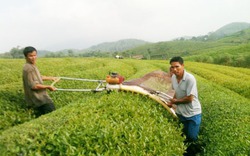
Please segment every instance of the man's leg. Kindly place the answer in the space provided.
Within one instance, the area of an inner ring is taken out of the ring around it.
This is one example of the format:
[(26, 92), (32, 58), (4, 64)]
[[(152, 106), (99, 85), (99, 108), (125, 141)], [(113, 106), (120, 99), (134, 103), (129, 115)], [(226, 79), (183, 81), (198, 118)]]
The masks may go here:
[(201, 114), (194, 116), (190, 118), (189, 117), (188, 123), (187, 140), (187, 141), (189, 144), (189, 145), (186, 151), (188, 152), (184, 155), (189, 156), (189, 155), (191, 156), (195, 155), (197, 153), (201, 152), (201, 145), (199, 145), (197, 141), (198, 141), (198, 137), (199, 131), (201, 120)]
[(36, 109), (38, 113), (37, 112), (37, 117), (38, 117), (45, 114), (49, 113), (55, 110), (55, 107), (53, 103), (48, 103), (50, 104), (45, 104), (41, 106)]
[(199, 128), (200, 128), (201, 120), (201, 114), (197, 114), (199, 115), (196, 115), (192, 117), (191, 116), (188, 120), (187, 135), (187, 139), (191, 141), (192, 142), (194, 142), (198, 140)]
[(45, 104), (44, 106), (44, 110), (43, 108), (44, 114), (45, 114), (49, 113), (55, 110), (55, 107), (53, 103), (48, 103), (50, 104)]
[[(187, 136), (188, 132), (188, 121), (184, 116), (177, 114), (178, 117), (180, 121), (183, 125), (183, 127), (182, 131), (185, 136)], [(185, 140), (185, 142), (186, 142), (186, 141)]]

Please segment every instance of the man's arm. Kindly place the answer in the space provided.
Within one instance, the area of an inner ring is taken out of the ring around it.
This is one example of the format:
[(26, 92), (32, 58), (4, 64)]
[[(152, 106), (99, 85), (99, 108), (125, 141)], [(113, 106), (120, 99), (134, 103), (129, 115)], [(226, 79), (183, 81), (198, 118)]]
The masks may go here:
[(52, 86), (48, 85), (37, 84), (33, 86), (32, 89), (35, 90), (46, 89), (50, 89), (48, 90), (52, 91), (56, 90), (56, 88)]
[(55, 81), (59, 78), (55, 77), (47, 76), (42, 76), (42, 80), (47, 81), (47, 80), (54, 81)]

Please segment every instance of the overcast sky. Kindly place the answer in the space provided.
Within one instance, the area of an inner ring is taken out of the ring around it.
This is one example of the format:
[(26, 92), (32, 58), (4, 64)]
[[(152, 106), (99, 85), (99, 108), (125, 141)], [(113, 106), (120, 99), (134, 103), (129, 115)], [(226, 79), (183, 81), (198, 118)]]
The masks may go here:
[(250, 0), (0, 0), (0, 52), (10, 51), (14, 47), (20, 46), (22, 48), (26, 46), (33, 46), (40, 50), (47, 50), (56, 51), (66, 49), (83, 49), (104, 42), (110, 42), (122, 39), (134, 38), (152, 42), (166, 41), (183, 36), (196, 36), (203, 35), (216, 30), (225, 25), (234, 22), (245, 22), (250, 23)]

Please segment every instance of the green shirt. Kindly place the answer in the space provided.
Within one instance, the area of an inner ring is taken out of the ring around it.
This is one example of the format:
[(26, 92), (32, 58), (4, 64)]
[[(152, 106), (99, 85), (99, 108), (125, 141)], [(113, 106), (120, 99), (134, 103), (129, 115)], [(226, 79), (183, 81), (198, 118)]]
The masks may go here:
[(29, 107), (36, 108), (49, 103), (53, 103), (52, 99), (49, 97), (46, 91), (46, 89), (35, 90), (31, 89), (37, 84), (43, 84), (43, 81), (40, 73), (36, 66), (29, 63), (26, 63), (23, 68), (23, 85), (24, 89), (25, 97), (26, 102)]

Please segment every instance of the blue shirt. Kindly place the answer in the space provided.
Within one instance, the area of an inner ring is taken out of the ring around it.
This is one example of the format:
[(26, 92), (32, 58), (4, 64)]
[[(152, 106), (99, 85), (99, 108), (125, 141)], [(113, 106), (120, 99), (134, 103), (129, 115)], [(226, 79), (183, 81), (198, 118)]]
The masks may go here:
[(180, 99), (186, 96), (194, 95), (192, 96), (194, 97), (191, 103), (178, 104), (176, 109), (176, 113), (181, 115), (185, 117), (191, 117), (193, 116), (201, 113), (201, 105), (198, 99), (198, 93), (197, 89), (196, 80), (194, 76), (184, 70), (184, 74), (182, 80), (178, 83), (176, 76), (177, 75), (173, 75), (172, 78), (172, 86), (175, 91), (176, 99)]

